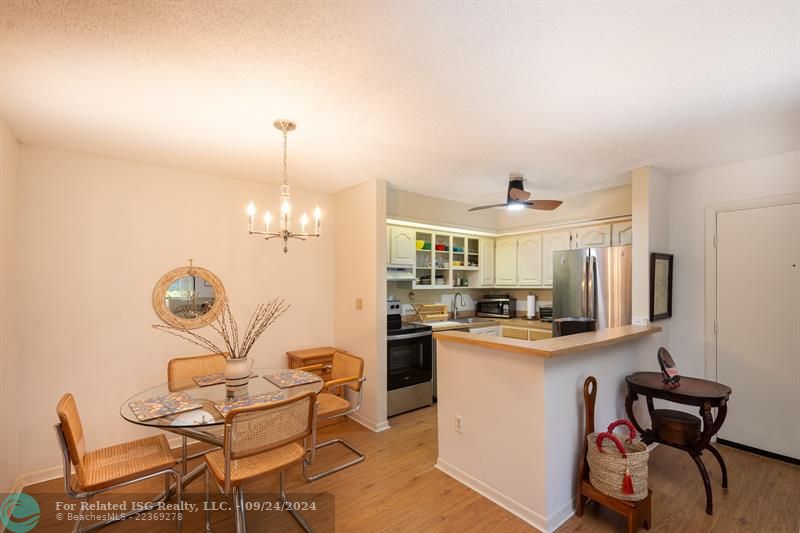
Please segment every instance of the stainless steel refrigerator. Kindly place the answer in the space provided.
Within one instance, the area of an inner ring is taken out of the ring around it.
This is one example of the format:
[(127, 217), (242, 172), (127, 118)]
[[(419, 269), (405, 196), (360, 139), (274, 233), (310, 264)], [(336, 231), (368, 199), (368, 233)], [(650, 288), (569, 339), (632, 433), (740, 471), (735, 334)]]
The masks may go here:
[(583, 317), (596, 319), (596, 329), (622, 326), (631, 324), (631, 296), (632, 278), (631, 245), (600, 248), (587, 248), (554, 252), (553, 305), (553, 318)]

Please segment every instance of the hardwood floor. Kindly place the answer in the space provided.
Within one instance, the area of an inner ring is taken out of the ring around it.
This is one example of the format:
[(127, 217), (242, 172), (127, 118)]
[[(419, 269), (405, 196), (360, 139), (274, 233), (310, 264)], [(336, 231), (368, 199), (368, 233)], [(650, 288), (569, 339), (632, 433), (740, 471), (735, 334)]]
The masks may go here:
[[(321, 499), (323, 509), (313, 514), (303, 513), (316, 531), (378, 532), (530, 532), (535, 530), (508, 512), (432, 467), (436, 460), (436, 413), (434, 407), (391, 418), (392, 430), (375, 434), (350, 421), (320, 430), (320, 439), (342, 436), (366, 454), (366, 460), (359, 465), (309, 484), (303, 480), (298, 469), (286, 478), (289, 494), (327, 492), (335, 496), (335, 521), (329, 500)], [(653, 532), (800, 532), (800, 467), (767, 459), (726, 447), (719, 448), (728, 464), (730, 490), (720, 489), (720, 475), (715, 463), (707, 462), (714, 487), (715, 516), (706, 516), (703, 486), (695, 466), (685, 453), (662, 446), (652, 453), (650, 467), (650, 484), (653, 491)], [(62, 480), (58, 479), (28, 487), (25, 491), (36, 496), (43, 512), (38, 531), (71, 531), (72, 524), (56, 521), (53, 512), (54, 500), (64, 501)], [(623, 518), (589, 504), (584, 518), (571, 517), (559, 530), (565, 532), (624, 532)], [(251, 531), (302, 531), (286, 512), (248, 512), (248, 524)], [(146, 531), (174, 531), (174, 522), (130, 522), (113, 525), (105, 530), (113, 532)], [(278, 485), (276, 476), (246, 485), (247, 500), (260, 498), (260, 494), (276, 493)], [(233, 531), (232, 511), (216, 511), (212, 513), (215, 532)], [(345, 453), (328, 448), (318, 454), (318, 469), (347, 457)], [(186, 500), (191, 503), (202, 504), (202, 478), (189, 485)], [(183, 531), (202, 531), (202, 513), (189, 513)], [(142, 485), (154, 494), (163, 484), (154, 482)], [(99, 500), (120, 500), (121, 496)]]

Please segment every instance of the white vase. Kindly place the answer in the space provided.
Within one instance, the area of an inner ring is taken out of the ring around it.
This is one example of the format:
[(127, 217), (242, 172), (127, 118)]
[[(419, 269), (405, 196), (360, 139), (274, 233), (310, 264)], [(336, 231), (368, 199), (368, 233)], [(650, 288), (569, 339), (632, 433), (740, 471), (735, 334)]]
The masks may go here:
[(246, 395), (249, 378), (254, 361), (248, 358), (240, 359), (227, 359), (223, 375), (225, 379), (226, 387), (228, 395), (237, 396), (241, 396)]

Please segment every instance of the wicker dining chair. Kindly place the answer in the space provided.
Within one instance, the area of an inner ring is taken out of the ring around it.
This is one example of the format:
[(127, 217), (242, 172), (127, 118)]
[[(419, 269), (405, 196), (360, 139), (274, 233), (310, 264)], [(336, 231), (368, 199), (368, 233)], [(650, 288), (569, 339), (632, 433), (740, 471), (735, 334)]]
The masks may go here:
[[(176, 463), (165, 436), (159, 435), (87, 452), (83, 429), (76, 402), (72, 394), (66, 393), (57, 404), (58, 423), (55, 428), (62, 454), (65, 490), (71, 499), (90, 501), (95, 495), (163, 475), (165, 480), (165, 491), (143, 508), (135, 510), (109, 520), (81, 528), (83, 519), (81, 514), (72, 532), (87, 532), (153, 509), (160, 502), (166, 501), (170, 494), (170, 477), (174, 478), (178, 505), (182, 500), (180, 475), (174, 467)], [(180, 532), (182, 524), (181, 513), (176, 513), (176, 530)], [(77, 478), (73, 485), (72, 468), (74, 464)]]
[[(342, 352), (335, 352), (332, 359), (331, 368), (331, 379), (324, 384), (323, 389), (317, 396), (318, 406), (318, 417), (322, 420), (329, 420), (353, 414), (359, 410), (362, 402), (363, 394), (363, 384), (366, 379), (363, 375), (364, 359), (351, 354)], [(312, 451), (336, 444), (341, 444), (355, 454), (356, 458), (313, 475), (309, 471), (316, 453), (309, 454), (303, 464), (303, 476), (308, 481), (314, 481), (359, 463), (365, 459), (365, 455), (344, 439), (336, 438), (317, 443), (315, 434), (312, 443)], [(354, 404), (334, 392), (346, 387), (356, 393), (356, 400)], [(311, 371), (323, 369), (323, 363), (300, 368), (300, 370)]]
[[(220, 489), (225, 495), (233, 491), (235, 529), (237, 533), (246, 532), (245, 498), (242, 484), (250, 480), (279, 471), (280, 495), (283, 509), (287, 509), (306, 532), (312, 531), (286, 496), (284, 472), (292, 465), (302, 462), (307, 452), (307, 439), (316, 433), (316, 395), (310, 391), (294, 398), (231, 410), (225, 417), (223, 449), (206, 454), (205, 501), (209, 501), (210, 479), (212, 475)], [(210, 505), (206, 504), (205, 517), (206, 531), (211, 531), (210, 516)]]
[[(175, 392), (197, 386), (192, 378), (215, 374), (220, 374), (224, 372), (226, 361), (225, 356), (218, 354), (209, 354), (171, 359), (168, 363), (167, 369), (168, 385), (170, 392)], [(217, 447), (210, 448), (190, 455), (188, 453), (188, 440), (186, 436), (182, 436), (181, 445), (181, 472), (184, 477), (187, 473), (187, 462), (204, 455)], [(211, 428), (210, 432), (214, 432), (215, 428)]]

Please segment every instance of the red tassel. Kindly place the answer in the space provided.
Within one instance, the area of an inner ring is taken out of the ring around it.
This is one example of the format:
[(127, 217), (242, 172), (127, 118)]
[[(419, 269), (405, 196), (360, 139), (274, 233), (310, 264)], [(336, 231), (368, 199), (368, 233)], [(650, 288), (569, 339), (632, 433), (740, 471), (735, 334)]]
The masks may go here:
[(622, 484), (622, 493), (628, 495), (634, 494), (634, 490), (632, 478), (630, 475), (629, 470), (626, 468), (625, 476), (624, 476)]

